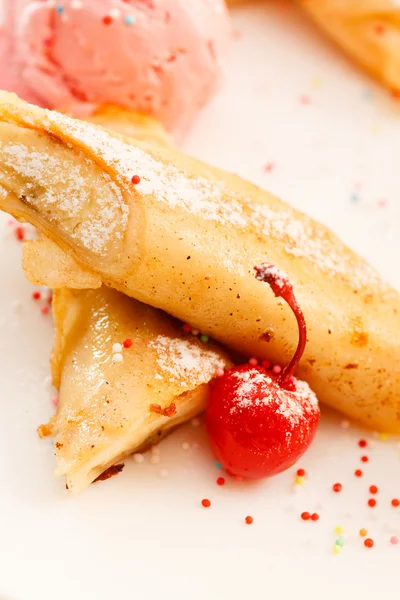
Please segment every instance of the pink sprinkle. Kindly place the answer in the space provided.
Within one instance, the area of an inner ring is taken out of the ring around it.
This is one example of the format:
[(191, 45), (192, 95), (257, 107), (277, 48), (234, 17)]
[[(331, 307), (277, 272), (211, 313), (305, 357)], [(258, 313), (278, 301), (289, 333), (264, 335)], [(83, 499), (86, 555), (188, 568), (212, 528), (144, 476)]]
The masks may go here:
[(396, 536), (392, 536), (390, 539), (390, 543), (394, 545), (397, 545), (399, 541), (399, 538)]
[(271, 361), (265, 360), (263, 362), (262, 360), (262, 365), (265, 369), (269, 369), (271, 365), (270, 362)]
[(15, 221), (11, 219), (10, 218), (7, 222), (8, 226), (13, 226), (15, 223)]
[(51, 400), (52, 405), (56, 407), (56, 405), (57, 407), (59, 402), (59, 398), (58, 396), (54, 396)]
[(47, 306), (42, 306), (41, 309), (41, 314), (43, 315), (47, 315), (49, 312), (49, 307)]
[(305, 95), (302, 95), (300, 98), (300, 103), (304, 105), (309, 104), (310, 104), (311, 100), (309, 96)]
[(275, 374), (280, 374), (282, 370), (281, 366), (277, 365), (274, 365), (272, 369), (272, 372)]
[(222, 377), (223, 376), (225, 372), (223, 368), (218, 368), (216, 372), (216, 376), (218, 377)]
[(377, 201), (377, 206), (381, 208), (385, 208), (386, 207), (388, 203), (387, 200), (383, 199)]
[(272, 171), (273, 170), (275, 165), (274, 164), (273, 162), (270, 162), (266, 164), (264, 168), (264, 173), (268, 173)]
[(257, 366), (258, 364), (258, 360), (255, 358), (253, 357), (248, 360), (250, 361), (248, 361), (251, 366)]

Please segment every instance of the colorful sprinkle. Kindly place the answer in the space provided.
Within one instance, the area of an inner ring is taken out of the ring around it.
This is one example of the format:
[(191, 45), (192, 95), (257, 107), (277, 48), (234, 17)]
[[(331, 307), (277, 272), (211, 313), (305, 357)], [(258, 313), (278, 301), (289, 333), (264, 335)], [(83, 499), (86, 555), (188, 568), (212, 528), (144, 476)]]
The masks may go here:
[(203, 499), (201, 502), (202, 506), (206, 508), (210, 507), (211, 505), (211, 503), (209, 499)]
[(378, 492), (378, 487), (374, 485), (371, 485), (369, 489), (370, 493), (373, 494), (377, 494)]
[(318, 521), (320, 517), (319, 516), (317, 513), (313, 513), (311, 516), (311, 520), (314, 521)]
[(215, 464), (217, 468), (222, 469), (222, 466), (217, 460)]
[(270, 361), (266, 360), (264, 360), (263, 362), (262, 360), (262, 365), (265, 369), (269, 369), (271, 365)]
[(121, 11), (118, 9), (111, 9), (109, 13), (112, 19), (116, 20), (120, 18), (121, 16)]
[(336, 554), (340, 554), (342, 551), (342, 547), (338, 545), (335, 544), (333, 548), (333, 553)]
[(124, 19), (125, 24), (129, 26), (133, 25), (134, 24), (136, 20), (134, 15), (127, 15)]
[(47, 306), (42, 306), (40, 310), (42, 315), (47, 315), (49, 312), (49, 307)]
[(311, 516), (309, 512), (304, 512), (302, 513), (301, 514), (301, 519), (307, 521), (305, 520), (309, 520), (311, 517)]
[(264, 173), (268, 173), (272, 171), (273, 170), (275, 165), (274, 164), (273, 162), (268, 162), (264, 167)]
[(37, 301), (41, 299), (41, 293), (37, 291), (36, 291), (32, 293), (32, 299), (36, 301)]
[(358, 469), (354, 471), (354, 473), (356, 477), (361, 477), (363, 474), (362, 470)]
[(257, 366), (258, 364), (258, 360), (255, 358), (253, 357), (249, 359), (249, 362), (248, 360), (250, 366)]
[(203, 334), (201, 334), (200, 337), (200, 341), (203, 343), (207, 343), (209, 341), (209, 337), (207, 335)]
[(122, 350), (122, 345), (119, 343), (114, 343), (112, 347), (113, 352), (116, 353), (120, 353)]
[(359, 531), (359, 535), (362, 537), (365, 537), (366, 536), (368, 532), (367, 533), (367, 529), (363, 528), (362, 527)]
[(366, 462), (370, 461), (369, 460), (368, 456), (365, 456), (365, 455), (361, 457), (361, 461), (366, 463)]
[(370, 498), (368, 501), (368, 506), (371, 507), (371, 508), (376, 506), (376, 500), (374, 498)]
[(394, 498), (393, 500), (392, 498), (391, 504), (392, 506), (398, 508), (400, 504), (400, 500), (396, 498)]
[(245, 519), (246, 524), (250, 525), (251, 524), (253, 523), (253, 517), (249, 516), (248, 515)]
[(221, 367), (216, 370), (216, 375), (217, 377), (221, 377), (223, 376), (225, 372), (223, 368), (222, 369)]
[(183, 324), (182, 327), (183, 332), (186, 333), (190, 333), (191, 331), (191, 326), (188, 324)]
[(217, 485), (222, 486), (225, 484), (225, 478), (223, 477), (218, 477), (216, 481)]
[[(389, 434), (381, 432), (379, 433), (378, 434), (378, 438), (382, 441), (387, 441), (389, 437)], [(382, 201), (380, 202), (384, 202), (386, 201)]]
[(20, 227), (20, 226), (15, 229), (15, 236), (18, 241), (23, 241), (25, 237), (25, 233), (23, 227)]
[(52, 396), (51, 402), (53, 406), (57, 407), (59, 402), (59, 398), (58, 396), (54, 396), (53, 398)]
[(296, 476), (295, 481), (295, 485), (302, 486), (304, 482), (304, 477), (300, 476)]
[(341, 492), (342, 488), (342, 484), (340, 483), (335, 483), (332, 488), (334, 492), (338, 493)]
[(363, 439), (360, 439), (358, 443), (359, 447), (363, 448), (367, 446), (367, 441)]
[(397, 545), (399, 542), (399, 538), (396, 536), (392, 536), (390, 539), (390, 543), (393, 545)]
[(303, 469), (301, 468), (297, 470), (297, 476), (300, 477), (304, 477), (306, 475), (306, 471)]
[(109, 15), (107, 15), (103, 17), (103, 24), (107, 26), (111, 24), (113, 21), (112, 17)]
[(343, 533), (344, 532), (344, 528), (341, 526), (339, 525), (335, 527), (335, 533), (339, 535)]
[(374, 541), (370, 538), (368, 538), (364, 540), (364, 545), (368, 548), (372, 548), (374, 545)]
[(126, 349), (132, 348), (131, 347), (133, 343), (131, 339), (129, 338), (128, 338), (123, 341), (123, 347)]
[(123, 355), (121, 353), (118, 353), (114, 354), (112, 359), (114, 363), (122, 363), (123, 361)]
[(344, 429), (349, 429), (350, 426), (350, 422), (347, 420), (341, 420), (340, 425), (341, 428)]
[(59, 14), (61, 14), (64, 10), (64, 6), (60, 4), (58, 4), (57, 6), (56, 4), (55, 11)]
[(144, 454), (139, 453), (135, 453), (133, 456), (134, 461), (139, 464), (143, 463), (145, 459), (143, 455)]
[(344, 545), (344, 541), (343, 538), (339, 538), (335, 541), (335, 545), (341, 547), (342, 549)]
[(282, 367), (279, 365), (274, 365), (272, 369), (272, 372), (275, 374), (280, 374), (282, 370)]
[(134, 175), (131, 180), (134, 185), (135, 185), (139, 184), (141, 180), (140, 176), (136, 175)]

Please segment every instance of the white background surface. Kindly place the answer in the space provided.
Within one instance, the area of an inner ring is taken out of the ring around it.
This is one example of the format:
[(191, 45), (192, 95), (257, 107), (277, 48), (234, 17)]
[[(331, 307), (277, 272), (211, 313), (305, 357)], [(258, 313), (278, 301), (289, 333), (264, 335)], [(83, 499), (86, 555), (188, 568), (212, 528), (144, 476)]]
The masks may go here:
[[(94, 599), (205, 599), (286, 597), (285, 593), (301, 598), (374, 598), (390, 592), (397, 595), (400, 546), (389, 545), (391, 535), (400, 536), (400, 510), (390, 507), (391, 498), (400, 496), (400, 451), (397, 440), (382, 442), (355, 428), (340, 429), (340, 417), (325, 414), (315, 443), (299, 465), (311, 473), (300, 493), (293, 493), (294, 470), (260, 484), (228, 483), (221, 489), (214, 482), (220, 474), (208, 451), (202, 428), (188, 424), (161, 444), (159, 465), (127, 461), (124, 473), (74, 499), (66, 493), (63, 481), (52, 478), (55, 463), (50, 442), (38, 440), (35, 427), (51, 415), (48, 358), (52, 337), (51, 317), (43, 317), (31, 298), (32, 287), (24, 280), (20, 267), (20, 247), (8, 229), (5, 218), (0, 218), (0, 382), (0, 600)], [(400, 234), (400, 106), (348, 63), (292, 7), (285, 10), (273, 5), (238, 9), (234, 16), (235, 28), (242, 36), (235, 41), (225, 88), (213, 105), (203, 115), (185, 145), (189, 152), (259, 183), (329, 225), (375, 264), (394, 285), (400, 286), (399, 258)], [(334, 526), (341, 524), (348, 536), (341, 556), (333, 556)], [(356, 444), (361, 435), (372, 441), (367, 466), (359, 462), (362, 451)], [(364, 526), (375, 541), (375, 547), (367, 551), (357, 533)], [(379, 485), (376, 509), (367, 508), (369, 484)], [(298, 516), (305, 510), (321, 514), (318, 523), (302, 522)], [(336, 480), (343, 483), (343, 492), (334, 495), (331, 489)], [(202, 498), (210, 498), (213, 506), (206, 511), (199, 505)], [(364, 478), (355, 479), (354, 469), (363, 468)], [(248, 514), (255, 518), (252, 526), (243, 525)], [(275, 163), (272, 172), (263, 173), (266, 163)], [(300, 102), (302, 95), (309, 98), (309, 104)]]

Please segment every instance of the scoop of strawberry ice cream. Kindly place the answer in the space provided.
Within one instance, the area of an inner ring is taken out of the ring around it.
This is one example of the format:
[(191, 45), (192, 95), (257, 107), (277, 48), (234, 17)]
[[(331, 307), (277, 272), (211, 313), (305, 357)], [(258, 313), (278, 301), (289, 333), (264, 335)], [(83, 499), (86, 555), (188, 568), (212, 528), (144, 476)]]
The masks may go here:
[(13, 47), (20, 84), (30, 95), (39, 99), (39, 103), (48, 107), (68, 110), (76, 116), (86, 116), (99, 105), (106, 103), (116, 104), (155, 116), (178, 135), (184, 132), (192, 122), (198, 111), (214, 95), (219, 83), (230, 40), (230, 23), (223, 0), (67, 0), (55, 2), (50, 0), (9, 0), (9, 28), (13, 35)]

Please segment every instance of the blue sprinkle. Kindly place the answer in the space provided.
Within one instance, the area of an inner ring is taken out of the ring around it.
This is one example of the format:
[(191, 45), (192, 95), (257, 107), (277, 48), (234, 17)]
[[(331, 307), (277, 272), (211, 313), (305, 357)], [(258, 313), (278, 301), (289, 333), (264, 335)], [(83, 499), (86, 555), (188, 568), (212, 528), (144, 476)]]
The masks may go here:
[(55, 9), (57, 13), (61, 14), (64, 10), (64, 6), (62, 5), (57, 5)]
[(350, 198), (352, 202), (356, 202), (360, 199), (359, 198), (358, 194), (354, 193), (352, 193)]
[(124, 19), (125, 24), (129, 26), (133, 25), (135, 22), (136, 21), (135, 16), (131, 15), (127, 15)]
[(222, 469), (222, 466), (217, 460), (216, 463), (215, 462), (217, 468)]

